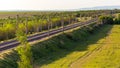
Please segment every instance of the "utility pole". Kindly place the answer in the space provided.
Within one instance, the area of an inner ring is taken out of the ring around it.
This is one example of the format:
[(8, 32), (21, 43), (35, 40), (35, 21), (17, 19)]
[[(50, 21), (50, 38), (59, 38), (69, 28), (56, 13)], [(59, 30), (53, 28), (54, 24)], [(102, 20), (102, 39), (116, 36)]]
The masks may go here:
[(44, 20), (44, 16), (42, 16), (41, 19), (40, 28), (40, 32), (42, 32), (42, 24)]
[[(74, 15), (72, 13), (72, 24), (74, 24)], [(74, 28), (74, 27), (75, 26), (71, 27)]]
[(17, 19), (19, 19), (19, 15), (17, 15), (16, 20), (16, 30), (17, 30), (19, 26), (18, 25), (19, 20)]
[(61, 16), (61, 20), (62, 30), (64, 34), (64, 17), (62, 13)]
[(37, 28), (36, 26), (36, 32), (39, 32), (39, 16), (36, 16), (36, 24)]
[(48, 38), (50, 34), (50, 17), (49, 15), (47, 19), (48, 27)]
[(11, 23), (11, 17), (9, 15), (8, 18), (9, 22), (7, 23)]
[(76, 15), (77, 14), (74, 15), (75, 19), (75, 23), (79, 22), (78, 21)]
[[(59, 26), (58, 25), (58, 23), (55, 23), (55, 27)], [(56, 17), (59, 18), (59, 14), (56, 14)]]
[[(52, 18), (51, 16), (50, 18), (50, 27), (52, 30), (53, 25), (52, 22)], [(52, 14), (50, 15), (54, 17), (54, 15), (53, 16)]]
[(25, 25), (26, 30), (26, 34), (28, 34), (28, 18), (26, 18)]
[(71, 17), (72, 16), (68, 15), (69, 21), (69, 26), (71, 23)]

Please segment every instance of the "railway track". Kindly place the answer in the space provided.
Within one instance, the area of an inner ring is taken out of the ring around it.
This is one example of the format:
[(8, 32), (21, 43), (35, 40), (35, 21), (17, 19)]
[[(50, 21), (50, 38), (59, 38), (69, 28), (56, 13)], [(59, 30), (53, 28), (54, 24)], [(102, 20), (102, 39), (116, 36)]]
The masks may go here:
[[(83, 23), (79, 22), (71, 25), (65, 26), (64, 25), (64, 29), (62, 28), (55, 29), (50, 31), (38, 34), (32, 35), (33, 36), (28, 36), (28, 40), (27, 38), (28, 42), (33, 42), (37, 40), (39, 40), (46, 37), (59, 33), (63, 31), (64, 31), (78, 27), (80, 27), (88, 25), (96, 21), (97, 21), (97, 19), (93, 19), (91, 20), (90, 20), (86, 22)], [(19, 45), (20, 43), (16, 40), (10, 40), (12, 41), (8, 41), (6, 42), (0, 43), (0, 52), (13, 48)]]

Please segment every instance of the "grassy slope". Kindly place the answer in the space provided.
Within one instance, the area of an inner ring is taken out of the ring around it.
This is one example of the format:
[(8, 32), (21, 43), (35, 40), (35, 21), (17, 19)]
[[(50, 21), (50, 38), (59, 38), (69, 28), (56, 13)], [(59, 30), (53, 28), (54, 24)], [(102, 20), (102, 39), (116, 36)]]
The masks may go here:
[[(119, 68), (120, 66), (120, 25), (114, 25), (112, 29), (108, 34), (110, 34), (104, 39), (103, 43), (100, 44), (102, 47), (96, 50), (86, 57), (85, 57), (83, 61), (80, 60), (82, 59), (80, 59), (74, 63), (72, 64), (72, 68)], [(98, 44), (97, 42), (96, 45)]]
[[(92, 45), (95, 44), (97, 42), (102, 43), (107, 34), (107, 32), (113, 27), (110, 25), (105, 25), (101, 27), (101, 26), (96, 28), (92, 28), (92, 24), (91, 26), (84, 27), (80, 29), (74, 31), (66, 34), (66, 33), (52, 38), (43, 42), (37, 44), (32, 47), (33, 56), (33, 60), (35, 68), (68, 68), (70, 64), (78, 59), (83, 56), (87, 54), (100, 46), (99, 44), (97, 45)], [(6, 54), (6, 57), (3, 57), (6, 59), (0, 59), (0, 68), (17, 68), (17, 64), (16, 62), (18, 59), (19, 58), (17, 54), (15, 52), (9, 55)], [(99, 40), (99, 39), (103, 39), (103, 40)]]
[(107, 34), (107, 32), (113, 27), (110, 25), (105, 25), (105, 26), (96, 31), (95, 32), (95, 33), (83, 41), (79, 41), (81, 40), (75, 42), (67, 40), (64, 42), (62, 43), (65, 43), (65, 46), (74, 46), (70, 48), (73, 48), (69, 50), (60, 50), (60, 51), (56, 53), (52, 53), (54, 54), (48, 56), (48, 58), (39, 59), (38, 62), (43, 63), (43, 64), (39, 66), (38, 64), (37, 68), (41, 67), (42, 68), (68, 68), (70, 64), (78, 59), (83, 56), (89, 53), (90, 52), (91, 52), (97, 48), (100, 47), (100, 44), (96, 44), (96, 42), (99, 43), (103, 43), (104, 39)]

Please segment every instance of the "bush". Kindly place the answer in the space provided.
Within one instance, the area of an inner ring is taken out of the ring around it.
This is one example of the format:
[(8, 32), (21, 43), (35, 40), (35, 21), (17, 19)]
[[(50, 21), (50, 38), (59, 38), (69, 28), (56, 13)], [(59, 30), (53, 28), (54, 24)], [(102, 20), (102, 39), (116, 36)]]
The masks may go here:
[(119, 15), (115, 18), (114, 23), (116, 24), (120, 24), (120, 14), (117, 14)]
[(102, 23), (103, 24), (114, 24), (113, 17), (111, 16), (100, 16), (99, 19)]

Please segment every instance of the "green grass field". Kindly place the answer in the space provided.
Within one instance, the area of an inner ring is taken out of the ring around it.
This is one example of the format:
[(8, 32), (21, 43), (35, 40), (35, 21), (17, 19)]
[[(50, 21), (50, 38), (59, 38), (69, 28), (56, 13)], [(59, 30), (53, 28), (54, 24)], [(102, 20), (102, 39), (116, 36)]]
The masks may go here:
[[(119, 68), (120, 62), (119, 56), (120, 58), (120, 42), (119, 44), (120, 36), (120, 25), (104, 25), (99, 27), (93, 28), (92, 28), (89, 26), (76, 30), (72, 32), (70, 32), (57, 36), (45, 41), (34, 45), (32, 48), (34, 63), (33, 62), (34, 68)], [(8, 55), (5, 59), (5, 60), (0, 59), (0, 68), (17, 68), (17, 62), (18, 56), (16, 53), (12, 53), (14, 54)]]
[[(109, 32), (107, 37), (105, 38), (103, 38), (103, 42), (101, 43), (97, 42), (95, 45), (98, 45), (98, 43), (101, 47), (100, 48), (95, 50), (95, 51), (83, 58), (81, 58), (75, 62), (70, 66), (73, 68), (119, 68), (120, 66), (120, 25), (114, 25), (112, 29), (113, 30), (109, 30), (111, 31)], [(99, 41), (102, 40), (101, 38)], [(94, 46), (94, 45), (93, 43), (92, 46)], [(82, 60), (83, 59), (85, 60)]]
[[(91, 36), (87, 38), (87, 40), (80, 42), (81, 41), (77, 42), (69, 42), (71, 41), (67, 42), (66, 40), (67, 45), (66, 43), (66, 46), (70, 45), (71, 47), (71, 45), (76, 46), (71, 49), (72, 50), (66, 51), (64, 50), (56, 54), (56, 53), (52, 55), (50, 55), (48, 59), (39, 59), (41, 60), (40, 63), (42, 63), (42, 60), (44, 64), (41, 65), (36, 67), (37, 68), (69, 68), (70, 66), (73, 67), (70, 65), (79, 59), (85, 56), (86, 55), (90, 54), (95, 50), (100, 47), (101, 47), (101, 44), (104, 43), (106, 37), (108, 32), (112, 27), (112, 25), (105, 25), (105, 26), (99, 29), (99, 32), (98, 30), (94, 32), (96, 33)], [(55, 58), (59, 58), (60, 59), (55, 59)], [(75, 67), (74, 67), (72, 68), (77, 68)]]
[(38, 14), (36, 15), (38, 15), (42, 13), (46, 13), (45, 12), (33, 11), (0, 11), (0, 18), (2, 19), (10, 17), (9, 16), (13, 18), (17, 16), (15, 15), (19, 15), (21, 17), (26, 16), (30, 16)]

